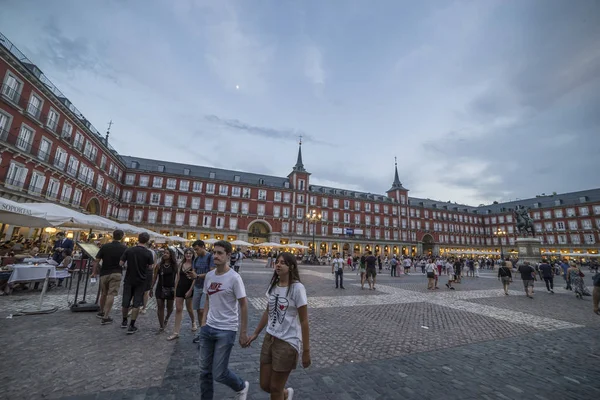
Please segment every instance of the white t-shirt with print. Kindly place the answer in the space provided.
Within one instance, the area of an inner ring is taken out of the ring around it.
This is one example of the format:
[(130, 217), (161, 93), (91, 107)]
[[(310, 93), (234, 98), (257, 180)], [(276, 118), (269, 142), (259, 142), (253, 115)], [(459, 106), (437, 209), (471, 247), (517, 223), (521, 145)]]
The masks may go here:
[(216, 275), (216, 270), (212, 270), (207, 273), (204, 283), (204, 293), (208, 296), (209, 304), (209, 309), (207, 317), (207, 325), (216, 329), (231, 331), (238, 331), (238, 300), (246, 297), (244, 284), (240, 275), (231, 268), (229, 271), (221, 275)]
[(339, 269), (343, 269), (344, 261), (342, 258), (335, 258), (334, 257), (333, 262), (334, 271), (337, 271)]
[(269, 294), (268, 290), (266, 294), (268, 301), (268, 319), (267, 332), (273, 336), (290, 344), (299, 352), (301, 351), (302, 342), (301, 335), (301, 328), (298, 316), (298, 308), (307, 305), (307, 297), (304, 285), (300, 281), (292, 284), (288, 293), (288, 287), (281, 287), (275, 286)]

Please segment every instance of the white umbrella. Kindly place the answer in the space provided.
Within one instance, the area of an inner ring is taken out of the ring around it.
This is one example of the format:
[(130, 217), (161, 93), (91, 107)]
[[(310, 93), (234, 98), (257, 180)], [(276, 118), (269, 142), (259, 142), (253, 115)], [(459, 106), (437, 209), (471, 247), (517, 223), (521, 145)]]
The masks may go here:
[(217, 242), (218, 241), (220, 240), (214, 238), (210, 238), (202, 241), (206, 244), (213, 244)]
[(242, 240), (235, 240), (231, 242), (232, 245), (239, 246), (254, 246), (250, 243), (246, 242)]
[(277, 243), (269, 242), (263, 242), (265, 243), (260, 243), (254, 246), (261, 247), (283, 247), (285, 246)]
[(298, 244), (287, 244), (289, 245), (285, 245), (282, 247), (287, 247), (297, 249), (309, 249), (309, 247), (307, 246), (302, 245)]
[(189, 241), (181, 237), (177, 236), (168, 236), (167, 238), (171, 241), (184, 243), (187, 242)]
[(54, 226), (96, 229), (112, 229), (116, 226), (114, 222), (105, 219), (94, 215), (87, 215), (71, 209), (52, 203), (29, 203), (26, 207), (41, 213), (46, 213), (46, 218)]
[(47, 213), (42, 211), (37, 210), (30, 207), (33, 203), (18, 203), (8, 199), (0, 197), (0, 223), (4, 223), (12, 225), (31, 227), (41, 227), (56, 226), (69, 221), (70, 217), (56, 218), (49, 220), (47, 217)]

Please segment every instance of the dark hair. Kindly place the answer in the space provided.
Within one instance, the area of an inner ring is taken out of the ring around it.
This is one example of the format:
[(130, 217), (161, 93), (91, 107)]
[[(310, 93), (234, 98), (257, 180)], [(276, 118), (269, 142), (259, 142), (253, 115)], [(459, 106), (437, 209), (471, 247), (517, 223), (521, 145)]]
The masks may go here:
[(62, 231), (57, 233), (56, 234), (57, 238), (59, 236), (65, 236), (65, 232)]
[(372, 255), (372, 251), (369, 250), (368, 253), (370, 255)]
[(217, 246), (224, 248), (226, 254), (231, 254), (232, 252), (232, 246), (230, 242), (223, 240), (219, 240), (213, 244), (213, 248)]
[(118, 229), (113, 232), (113, 240), (119, 241), (123, 239), (124, 233), (122, 230)]
[(194, 247), (198, 246), (204, 248), (205, 246), (205, 245), (204, 241), (201, 240), (197, 240), (193, 242), (192, 247)]
[(193, 267), (194, 262), (196, 255), (195, 256), (195, 251), (191, 248), (185, 248), (184, 251), (184, 256), (181, 261), (180, 264), (180, 268), (183, 267), (184, 263), (186, 262), (185, 255), (186, 253), (190, 252), (192, 255), (191, 262)]
[[(296, 257), (292, 254), (288, 252), (283, 252), (278, 255), (276, 262), (281, 258), (282, 258), (284, 262), (289, 268), (289, 281), (286, 296), (288, 295), (290, 290), (293, 283), (302, 281), (300, 279)], [(268, 292), (270, 293), (279, 281), (279, 276), (275, 270), (270, 283)]]
[(147, 232), (143, 232), (138, 235), (138, 240), (140, 244), (147, 244), (150, 239), (150, 237), (148, 233)]
[(63, 253), (67, 256), (71, 256), (71, 253), (72, 255), (71, 249), (64, 249), (62, 253)]
[[(170, 265), (176, 265), (177, 261), (175, 253), (172, 249), (168, 248), (164, 250), (166, 251), (164, 252), (168, 252), (170, 256), (170, 262), (169, 260)], [(161, 256), (160, 264), (161, 266), (164, 265), (164, 261)], [(164, 256), (164, 253), (163, 254)]]

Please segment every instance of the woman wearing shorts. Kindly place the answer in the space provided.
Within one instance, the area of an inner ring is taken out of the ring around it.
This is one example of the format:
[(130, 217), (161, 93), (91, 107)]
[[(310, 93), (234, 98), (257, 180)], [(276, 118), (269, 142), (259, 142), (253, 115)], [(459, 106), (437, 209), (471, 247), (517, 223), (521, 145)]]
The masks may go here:
[(284, 252), (278, 256), (275, 263), (275, 270), (267, 293), (268, 305), (254, 333), (248, 339), (246, 346), (250, 345), (258, 336), (266, 325), (267, 331), (262, 346), (260, 358), (260, 386), (265, 392), (270, 393), (271, 400), (292, 400), (295, 391), (291, 388), (284, 389), (290, 372), (296, 368), (299, 354), (302, 354), (302, 367), (307, 368), (311, 365), (306, 290), (300, 279), (296, 259), (291, 253)]
[(194, 252), (191, 248), (187, 248), (184, 253), (184, 257), (179, 267), (176, 275), (175, 306), (176, 311), (174, 329), (172, 334), (166, 340), (173, 340), (178, 338), (181, 326), (183, 315), (183, 310), (184, 302), (192, 323), (192, 332), (197, 331), (197, 324), (195, 320), (192, 304), (193, 284), (193, 280), (189, 278), (187, 274), (193, 269)]
[[(154, 268), (152, 287), (158, 282), (155, 293), (157, 306), (157, 315), (159, 320), (160, 332), (164, 331), (166, 325), (173, 310), (173, 303), (175, 295), (175, 279), (177, 266), (175, 252), (168, 247), (163, 253), (161, 260)], [(165, 306), (165, 301), (167, 306), (167, 313), (166, 317), (164, 316)], [(153, 295), (151, 291), (150, 296)]]
[(366, 278), (366, 265), (365, 258), (364, 256), (360, 258), (359, 263), (360, 263), (359, 268), (361, 283), (361, 289), (364, 289), (364, 285)]

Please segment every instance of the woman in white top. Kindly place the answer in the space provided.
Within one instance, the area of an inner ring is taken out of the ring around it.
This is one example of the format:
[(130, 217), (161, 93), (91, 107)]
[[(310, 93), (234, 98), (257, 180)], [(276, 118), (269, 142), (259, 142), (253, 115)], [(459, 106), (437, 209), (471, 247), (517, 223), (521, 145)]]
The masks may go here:
[(285, 389), (285, 385), (292, 370), (296, 368), (299, 354), (302, 354), (302, 366), (307, 369), (311, 364), (309, 340), (309, 333), (306, 290), (300, 280), (296, 258), (290, 253), (284, 252), (279, 255), (275, 263), (275, 269), (267, 294), (268, 302), (267, 307), (254, 333), (248, 338), (247, 347), (251, 344), (258, 336), (266, 325), (267, 331), (262, 346), (260, 358), (260, 387), (269, 394), (271, 399), (292, 400), (295, 391), (291, 388)]

